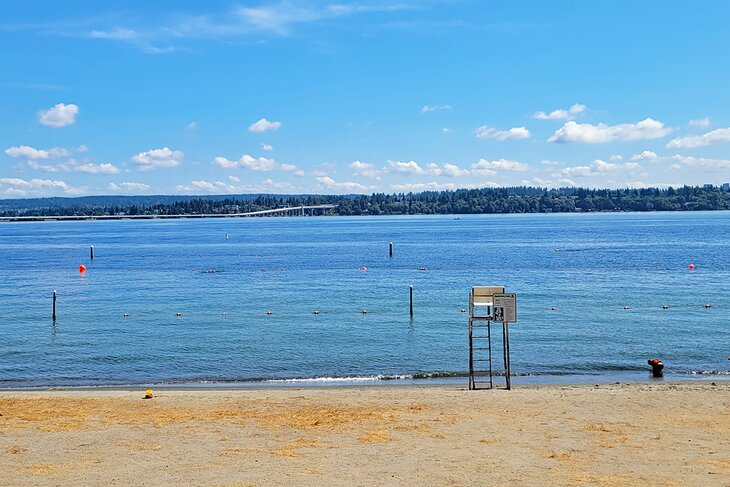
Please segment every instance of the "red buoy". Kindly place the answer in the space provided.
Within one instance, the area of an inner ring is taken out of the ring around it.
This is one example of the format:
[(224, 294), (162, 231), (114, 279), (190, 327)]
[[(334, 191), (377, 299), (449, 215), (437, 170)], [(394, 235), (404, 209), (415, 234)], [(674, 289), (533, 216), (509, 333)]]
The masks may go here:
[(82, 264), (80, 264), (78, 269), (81, 274), (85, 273), (86, 271), (86, 266)]
[(693, 264), (689, 264), (688, 268), (691, 270), (694, 270), (695, 269), (695, 265)]

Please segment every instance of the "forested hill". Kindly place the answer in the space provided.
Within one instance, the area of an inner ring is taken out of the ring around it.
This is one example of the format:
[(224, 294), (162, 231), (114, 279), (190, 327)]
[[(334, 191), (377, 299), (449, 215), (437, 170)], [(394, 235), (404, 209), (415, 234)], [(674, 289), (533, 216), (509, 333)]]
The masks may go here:
[(730, 191), (717, 187), (686, 187), (659, 189), (652, 188), (636, 189), (601, 190), (575, 188), (547, 189), (530, 187), (490, 188), (432, 192), (359, 195), (227, 195), (205, 196), (91, 196), (79, 198), (52, 198), (0, 200), (0, 216), (115, 215), (137, 215), (228, 214), (304, 205), (337, 204), (334, 214), (345, 215), (450, 214), (518, 213), (621, 211), (673, 211), (730, 210)]

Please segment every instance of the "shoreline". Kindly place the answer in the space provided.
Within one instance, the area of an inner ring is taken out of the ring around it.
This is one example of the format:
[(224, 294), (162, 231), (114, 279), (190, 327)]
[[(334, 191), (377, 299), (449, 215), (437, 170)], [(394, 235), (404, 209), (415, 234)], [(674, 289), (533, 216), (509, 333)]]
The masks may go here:
[[(456, 387), (468, 385), (468, 376), (446, 376), (413, 378), (369, 376), (337, 377), (317, 377), (282, 379), (199, 381), (141, 382), (123, 383), (66, 385), (50, 384), (27, 386), (0, 387), (0, 394), (7, 392), (57, 391), (136, 390), (142, 388), (156, 388), (170, 391), (203, 390), (253, 390), (288, 389), (371, 388), (396, 387)], [(730, 382), (730, 373), (706, 374), (676, 373), (667, 373), (662, 378), (653, 378), (649, 371), (633, 371), (611, 374), (521, 374), (512, 376), (513, 387), (529, 387), (570, 386), (618, 384), (642, 384)], [(494, 374), (494, 389), (504, 388), (504, 374)]]
[(597, 485), (624, 487), (636, 485), (670, 486), (699, 485), (726, 487), (730, 470), (730, 382), (684, 381), (680, 382), (523, 386), (515, 389), (468, 391), (465, 386), (441, 385), (363, 387), (155, 390), (152, 400), (142, 400), (144, 390), (0, 391), (0, 433), (3, 443), (0, 461), (5, 485), (108, 485), (112, 484), (248, 486), (263, 485)]

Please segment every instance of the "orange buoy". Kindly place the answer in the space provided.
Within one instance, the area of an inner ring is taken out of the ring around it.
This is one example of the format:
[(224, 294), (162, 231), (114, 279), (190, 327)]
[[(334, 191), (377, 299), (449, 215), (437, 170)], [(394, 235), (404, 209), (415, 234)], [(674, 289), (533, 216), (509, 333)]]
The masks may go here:
[(78, 269), (81, 274), (85, 273), (86, 271), (86, 266), (82, 264), (80, 264)]
[(688, 268), (691, 270), (694, 270), (695, 269), (695, 265), (693, 264), (689, 264)]

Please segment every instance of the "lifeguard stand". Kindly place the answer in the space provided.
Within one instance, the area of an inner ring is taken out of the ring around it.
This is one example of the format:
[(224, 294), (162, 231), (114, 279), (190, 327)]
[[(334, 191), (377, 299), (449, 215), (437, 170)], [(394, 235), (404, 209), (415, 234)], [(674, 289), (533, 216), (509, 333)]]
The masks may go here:
[(477, 375), (487, 375), (489, 379), (489, 388), (493, 388), (492, 352), (491, 341), (491, 323), (493, 319), (492, 314), (495, 294), (503, 294), (506, 289), (502, 286), (473, 286), (470, 292), (469, 299), (469, 390), (478, 389), (476, 379)]

